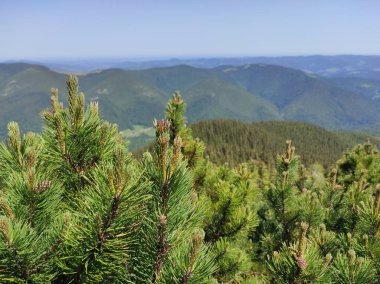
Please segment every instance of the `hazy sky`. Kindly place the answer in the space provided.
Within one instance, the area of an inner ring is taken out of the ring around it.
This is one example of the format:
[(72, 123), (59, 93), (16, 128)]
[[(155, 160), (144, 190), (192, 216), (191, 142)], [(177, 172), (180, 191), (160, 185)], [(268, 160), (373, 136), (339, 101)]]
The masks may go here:
[(94, 0), (24, 0), (0, 0), (0, 59), (25, 59), (91, 57), (157, 57), (269, 55), (343, 54), (380, 54), (380, 0), (259, 0)]

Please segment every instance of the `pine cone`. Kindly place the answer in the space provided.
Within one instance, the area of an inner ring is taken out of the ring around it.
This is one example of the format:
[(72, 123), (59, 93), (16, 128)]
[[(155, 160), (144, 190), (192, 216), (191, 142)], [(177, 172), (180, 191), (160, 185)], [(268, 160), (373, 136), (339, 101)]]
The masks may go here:
[(40, 184), (32, 189), (34, 190), (34, 191), (38, 193), (43, 192), (49, 188), (50, 188), (51, 184), (51, 181), (50, 180), (46, 180), (44, 181)]
[(297, 257), (297, 263), (298, 265), (301, 269), (303, 271), (307, 268), (308, 264), (304, 258), (302, 257)]
[(156, 132), (157, 130), (158, 134), (161, 134), (167, 132), (169, 128), (169, 124), (168, 120), (158, 120), (156, 123)]

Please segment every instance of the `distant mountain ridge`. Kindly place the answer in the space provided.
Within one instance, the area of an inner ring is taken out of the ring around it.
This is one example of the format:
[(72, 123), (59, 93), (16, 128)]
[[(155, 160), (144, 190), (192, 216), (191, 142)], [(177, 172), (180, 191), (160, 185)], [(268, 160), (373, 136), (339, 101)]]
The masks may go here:
[[(79, 77), (80, 88), (86, 95), (87, 102), (94, 100), (99, 101), (101, 111), (105, 119), (119, 124), (121, 129), (131, 128), (136, 125), (151, 126), (152, 120), (161, 117), (167, 101), (175, 90), (180, 90), (188, 105), (188, 118), (191, 123), (201, 120), (224, 118), (236, 119), (241, 121), (282, 120), (302, 121), (319, 125), (326, 128), (339, 129), (366, 129), (380, 124), (379, 100), (377, 96), (379, 84), (377, 80), (361, 78), (328, 78), (285, 67), (265, 64), (246, 64), (241, 66), (223, 66), (207, 69), (182, 65), (141, 70), (110, 69), (82, 74)], [(8, 121), (13, 120), (18, 121), (24, 130), (40, 130), (40, 121), (38, 113), (43, 109), (49, 107), (50, 88), (55, 87), (59, 88), (60, 96), (65, 96), (65, 82), (66, 74), (52, 71), (43, 66), (32, 64), (14, 63), (12, 64), (0, 64), (0, 135), (4, 135)]]
[(68, 72), (87, 72), (95, 70), (101, 70), (113, 68), (119, 68), (129, 70), (139, 70), (164, 67), (170, 67), (180, 65), (187, 65), (198, 68), (208, 69), (223, 66), (240, 66), (248, 64), (262, 64), (277, 65), (285, 67), (297, 69), (307, 72), (329, 77), (356, 77), (380, 80), (380, 55), (309, 55), (307, 56), (278, 56), (274, 57), (258, 56), (234, 57), (216, 57), (194, 58), (149, 59), (132, 60), (118, 59), (114, 58), (106, 59), (45, 60), (46, 61), (20, 61), (25, 63), (40, 64), (48, 67), (53, 70)]
[(337, 55), (333, 56), (319, 55), (311, 55), (309, 56), (289, 56), (267, 57), (263, 56), (253, 57), (244, 57), (236, 58), (232, 57), (185, 59), (178, 59), (158, 60), (138, 62), (123, 62), (112, 66), (115, 67), (136, 70), (160, 67), (166, 67), (179, 65), (183, 64), (199, 68), (212, 68), (229, 65), (230, 66), (239, 66), (249, 64), (262, 64), (277, 65), (301, 70), (307, 72), (318, 74), (322, 76), (340, 77), (344, 76), (357, 77), (362, 77), (376, 79), (380, 79), (380, 55)]

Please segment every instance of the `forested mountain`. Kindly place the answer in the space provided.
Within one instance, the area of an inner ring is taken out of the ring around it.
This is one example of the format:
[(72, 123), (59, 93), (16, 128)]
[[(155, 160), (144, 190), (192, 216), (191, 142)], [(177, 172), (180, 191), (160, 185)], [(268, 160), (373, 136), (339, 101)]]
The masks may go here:
[(238, 121), (226, 120), (212, 120), (195, 123), (191, 127), (194, 137), (199, 137), (206, 145), (206, 153), (212, 162), (222, 164), (226, 162), (231, 165), (234, 165), (252, 160), (258, 160), (273, 166), (277, 158), (277, 154), (284, 150), (284, 141), (289, 139), (293, 140), (298, 152), (300, 155), (304, 164), (308, 166), (316, 162), (321, 164), (326, 167), (330, 166), (347, 150), (360, 143), (364, 143), (369, 140), (376, 145), (380, 146), (380, 139), (376, 137), (350, 132), (331, 132), (320, 127), (300, 122), (273, 121), (252, 123), (243, 123)]
[[(131, 128), (137, 125), (150, 126), (152, 120), (160, 115), (166, 107), (164, 103), (175, 90), (179, 90), (188, 103), (188, 118), (191, 123), (206, 119), (229, 118), (248, 122), (262, 120), (290, 120), (307, 122), (334, 129), (355, 129), (370, 128), (380, 123), (380, 116), (377, 92), (378, 81), (374, 80), (353, 78), (331, 79), (324, 78), (297, 70), (278, 66), (261, 64), (238, 66), (223, 66), (211, 69), (196, 68), (184, 65), (135, 71), (115, 69), (80, 74), (81, 90), (86, 93), (90, 101), (99, 101), (102, 113), (107, 120), (118, 123), (121, 129)], [(63, 92), (66, 74), (54, 72), (42, 66), (18, 63), (20, 64), (0, 64), (0, 135), (4, 136), (5, 124), (11, 119), (20, 122), (24, 130), (40, 130), (39, 112), (48, 106), (45, 99), (49, 96), (48, 91), (53, 85)]]

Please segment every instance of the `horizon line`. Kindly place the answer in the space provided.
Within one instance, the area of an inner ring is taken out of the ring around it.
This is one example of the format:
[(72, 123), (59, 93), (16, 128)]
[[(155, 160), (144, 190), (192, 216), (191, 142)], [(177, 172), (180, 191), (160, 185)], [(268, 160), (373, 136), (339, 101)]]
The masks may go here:
[(362, 56), (375, 57), (380, 56), (380, 54), (364, 53), (334, 53), (329, 54), (325, 53), (312, 53), (308, 54), (287, 54), (257, 55), (233, 55), (235, 54), (227, 55), (184, 55), (180, 56), (172, 55), (158, 55), (136, 56), (127, 56), (119, 55), (109, 56), (105, 55), (93, 56), (65, 56), (43, 57), (15, 58), (7, 58), (9, 59), (0, 58), (1, 63), (31, 62), (42, 61), (60, 61), (83, 60), (120, 60), (143, 61), (155, 61), (178, 60), (199, 59), (203, 59), (236, 58), (252, 58), (263, 57), (270, 58), (293, 57), (311, 57), (315, 56), (328, 57), (351, 56)]

